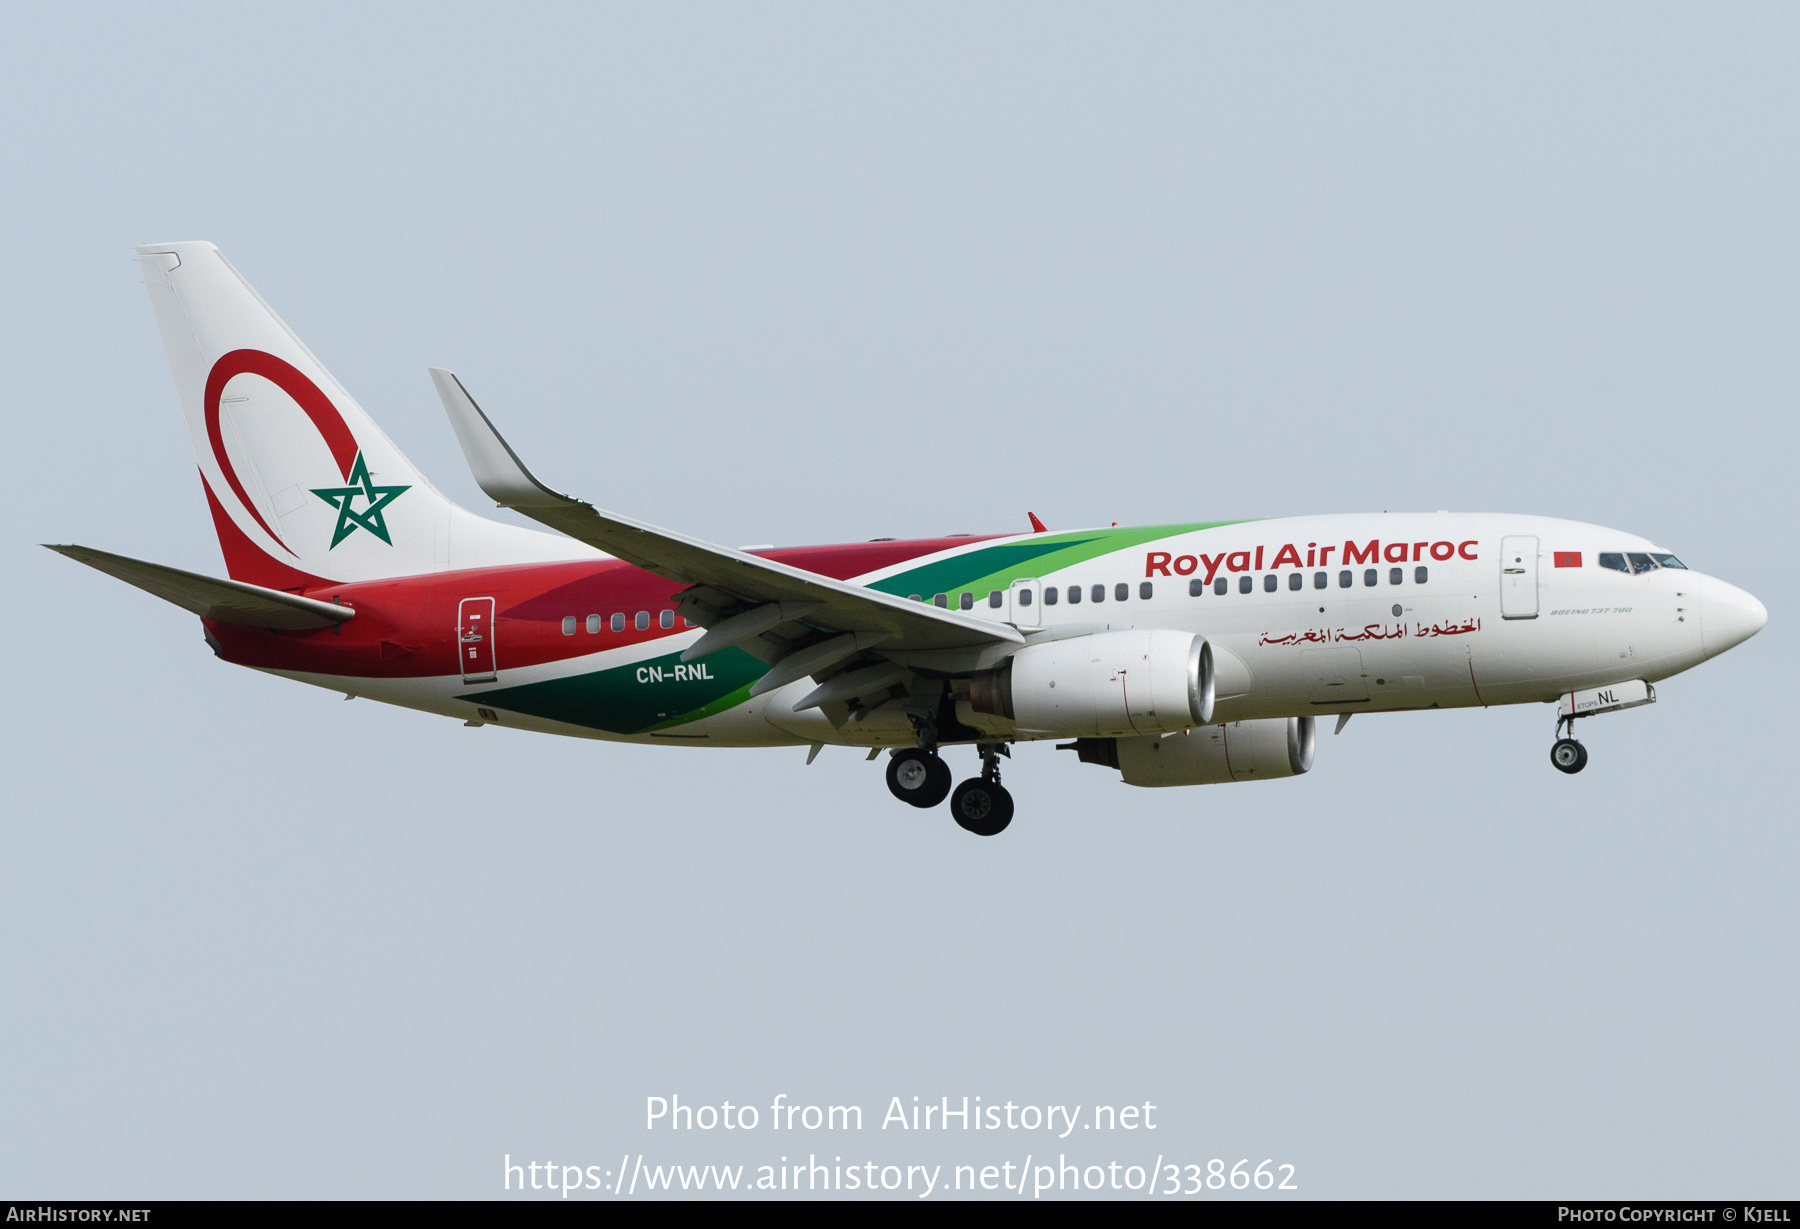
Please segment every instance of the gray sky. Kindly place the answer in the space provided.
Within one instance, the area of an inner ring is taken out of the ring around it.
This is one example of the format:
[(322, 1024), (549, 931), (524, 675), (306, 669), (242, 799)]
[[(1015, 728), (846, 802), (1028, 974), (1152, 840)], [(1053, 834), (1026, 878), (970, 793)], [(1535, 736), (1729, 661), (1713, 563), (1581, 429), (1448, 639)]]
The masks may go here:
[[(618, 1156), (754, 1165), (810, 1150), (855, 1161), (996, 1164), (1061, 1150), (1085, 1162), (1291, 1161), (1304, 1194), (1338, 1196), (1794, 1196), (1800, 1135), (1791, 679), (1800, 116), (1792, 6), (930, 7), (210, 8), (37, 5), (0, 11), (0, 213), (11, 236), (0, 325), (14, 434), (4, 624), (13, 653), (0, 890), (0, 1196), (494, 1196), (503, 1156), (615, 1167)], [(1029, 508), (1054, 528), (1351, 510), (1508, 510), (1583, 518), (1649, 536), (1768, 604), (1768, 629), (1726, 657), (1658, 686), (1659, 704), (1586, 724), (1587, 772), (1553, 771), (1549, 707), (1366, 718), (1321, 743), (1314, 773), (1294, 781), (1151, 792), (1040, 744), (1009, 764), (1019, 819), (989, 842), (893, 801), (860, 754), (652, 750), (477, 729), (267, 678), (214, 661), (193, 618), (35, 546), (67, 540), (203, 571), (223, 571), (131, 245), (213, 239), (442, 490), (482, 508), (424, 369), (451, 366), (549, 481), (624, 512), (730, 544), (1023, 530)], [(892, 1096), (1027, 1104), (1156, 1103), (1156, 1137), (902, 1136), (874, 1125)], [(870, 1126), (854, 1138), (645, 1134), (645, 1096), (862, 1104)]]

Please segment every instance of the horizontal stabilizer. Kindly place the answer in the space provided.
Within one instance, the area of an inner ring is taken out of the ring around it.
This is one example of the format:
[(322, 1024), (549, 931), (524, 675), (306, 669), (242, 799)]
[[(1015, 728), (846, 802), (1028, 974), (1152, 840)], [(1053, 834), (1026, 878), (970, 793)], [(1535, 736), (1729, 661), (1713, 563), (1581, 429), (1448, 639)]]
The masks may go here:
[(238, 581), (215, 578), (79, 546), (46, 544), (47, 548), (132, 585), (199, 616), (220, 622), (280, 630), (319, 629), (349, 620), (355, 612), (350, 608)]

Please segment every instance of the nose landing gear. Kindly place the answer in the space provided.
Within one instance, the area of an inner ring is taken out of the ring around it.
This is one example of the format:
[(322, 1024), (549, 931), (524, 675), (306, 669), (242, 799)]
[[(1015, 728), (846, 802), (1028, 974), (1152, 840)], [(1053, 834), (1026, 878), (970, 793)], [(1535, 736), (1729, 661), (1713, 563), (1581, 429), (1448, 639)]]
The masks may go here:
[(1586, 765), (1589, 756), (1584, 746), (1579, 742), (1571, 738), (1563, 738), (1556, 741), (1551, 751), (1552, 764), (1560, 771), (1569, 774), (1579, 773)]
[[(1588, 761), (1588, 754), (1584, 746), (1573, 738), (1573, 717), (1559, 717), (1557, 724), (1558, 737), (1551, 750), (1550, 757), (1555, 768), (1566, 774), (1580, 773)], [(1562, 736), (1566, 722), (1569, 736)]]

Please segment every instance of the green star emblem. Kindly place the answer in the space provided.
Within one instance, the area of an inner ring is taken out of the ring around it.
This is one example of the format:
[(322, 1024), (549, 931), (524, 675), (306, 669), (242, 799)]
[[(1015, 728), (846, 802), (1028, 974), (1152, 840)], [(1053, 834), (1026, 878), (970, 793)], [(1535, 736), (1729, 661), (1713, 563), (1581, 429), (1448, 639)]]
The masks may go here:
[[(339, 513), (330, 548), (334, 548), (358, 528), (366, 530), (388, 545), (392, 545), (383, 514), (384, 509), (411, 487), (406, 485), (390, 486), (377, 486), (373, 484), (363, 455), (359, 449), (347, 481), (350, 485), (337, 488), (312, 489), (312, 493), (331, 505)], [(353, 504), (358, 497), (366, 499), (369, 505), (360, 512), (353, 510)]]

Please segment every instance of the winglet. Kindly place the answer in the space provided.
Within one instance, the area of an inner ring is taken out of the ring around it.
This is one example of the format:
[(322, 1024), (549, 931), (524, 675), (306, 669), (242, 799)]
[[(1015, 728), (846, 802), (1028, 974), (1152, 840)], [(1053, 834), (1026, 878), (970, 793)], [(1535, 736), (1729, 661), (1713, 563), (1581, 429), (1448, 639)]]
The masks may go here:
[(1047, 528), (1039, 518), (1033, 513), (1028, 511), (1028, 517), (1035, 533), (1041, 533), (1048, 532)]
[(583, 502), (548, 488), (533, 475), (494, 427), (454, 374), (448, 370), (432, 368), (430, 374), (473, 474), (480, 488), (500, 506), (518, 508), (555, 506)]

